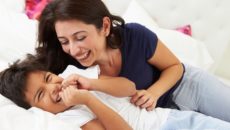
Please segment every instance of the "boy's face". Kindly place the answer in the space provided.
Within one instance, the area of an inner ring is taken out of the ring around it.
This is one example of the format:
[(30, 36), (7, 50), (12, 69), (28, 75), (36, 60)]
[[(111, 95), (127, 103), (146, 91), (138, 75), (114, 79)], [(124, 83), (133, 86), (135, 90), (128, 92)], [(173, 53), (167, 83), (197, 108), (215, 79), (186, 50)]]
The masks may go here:
[(28, 77), (26, 87), (27, 88), (25, 93), (26, 99), (27, 102), (32, 106), (40, 108), (44, 110), (55, 114), (59, 112), (61, 112), (69, 108), (64, 104), (59, 95), (59, 93), (61, 90), (61, 84), (63, 80), (61, 77), (59, 77), (56, 75), (49, 72), (41, 71), (37, 71), (29, 74)]

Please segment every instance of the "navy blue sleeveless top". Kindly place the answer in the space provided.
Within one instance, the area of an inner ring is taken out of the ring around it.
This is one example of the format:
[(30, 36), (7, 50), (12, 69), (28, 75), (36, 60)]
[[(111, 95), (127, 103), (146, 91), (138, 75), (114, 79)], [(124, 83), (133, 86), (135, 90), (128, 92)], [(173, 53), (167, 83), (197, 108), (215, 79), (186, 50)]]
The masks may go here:
[[(158, 80), (161, 73), (157, 68), (147, 62), (154, 54), (155, 52), (158, 40), (156, 34), (145, 27), (139, 24), (135, 23), (128, 23), (130, 24), (126, 24), (123, 30), (122, 34), (123, 40), (123, 44), (121, 48), (122, 62), (121, 70), (119, 76), (125, 77), (134, 82), (136, 85), (137, 90), (143, 89), (147, 89), (149, 87), (155, 82)], [(175, 89), (175, 85), (174, 87), (162, 96), (161, 97), (158, 101), (157, 106), (164, 107), (166, 103), (169, 98), (169, 96), (173, 91)]]

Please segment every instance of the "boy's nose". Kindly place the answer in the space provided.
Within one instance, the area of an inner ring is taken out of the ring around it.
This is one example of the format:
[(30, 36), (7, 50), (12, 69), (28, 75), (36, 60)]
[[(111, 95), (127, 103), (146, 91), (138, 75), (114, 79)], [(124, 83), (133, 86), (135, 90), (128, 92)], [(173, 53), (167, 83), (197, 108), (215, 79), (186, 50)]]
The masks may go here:
[(59, 94), (62, 88), (61, 85), (55, 85), (57, 86), (53, 86), (55, 87), (51, 92), (51, 98), (54, 100), (52, 101), (56, 101), (59, 96)]

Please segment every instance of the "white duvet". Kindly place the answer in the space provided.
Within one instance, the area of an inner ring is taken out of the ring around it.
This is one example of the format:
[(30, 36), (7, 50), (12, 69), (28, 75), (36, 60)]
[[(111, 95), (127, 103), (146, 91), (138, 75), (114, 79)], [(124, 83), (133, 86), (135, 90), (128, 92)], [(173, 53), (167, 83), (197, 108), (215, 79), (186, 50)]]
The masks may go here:
[[(6, 68), (9, 62), (13, 62), (15, 59), (20, 58), (26, 53), (33, 53), (36, 41), (37, 23), (36, 21), (30, 20), (27, 18), (23, 11), (24, 9), (24, 0), (0, 0), (0, 18), (1, 16), (0, 25), (0, 71), (5, 68)], [(73, 130), (81, 129), (69, 123), (63, 122), (54, 118), (53, 115), (40, 110), (40, 109), (33, 108), (28, 111), (24, 109), (17, 106), (13, 103), (1, 95), (0, 96), (0, 130), (70, 130), (75, 129)], [(187, 61), (192, 62), (191, 64), (197, 65), (201, 67), (209, 65), (210, 62), (204, 62), (204, 59), (210, 59), (205, 57), (203, 55), (199, 55), (199, 57), (191, 58), (195, 54), (206, 54), (207, 49), (203, 47), (197, 46), (200, 43), (191, 42), (190, 46), (194, 46), (196, 47), (191, 47), (179, 45), (177, 44), (184, 44), (183, 40), (189, 41), (189, 38), (183, 36), (175, 32), (178, 36), (176, 40), (171, 38), (175, 36), (168, 32), (164, 31), (165, 34), (163, 35), (163, 32), (159, 32), (159, 35), (166, 36), (161, 40), (169, 41), (176, 44), (178, 46), (182, 46), (177, 50), (173, 49), (178, 57), (182, 57), (182, 61)], [(142, 18), (134, 18), (129, 14), (134, 12), (131, 10), (134, 9), (137, 11), (138, 8), (131, 8), (136, 4), (131, 4), (130, 8), (126, 11), (126, 15), (131, 17), (125, 19), (130, 22), (137, 21), (137, 20)], [(145, 23), (145, 22), (141, 24), (147, 25), (147, 27), (156, 25), (150, 25), (151, 22)], [(192, 54), (190, 55), (182, 55), (186, 50), (187, 54)], [(144, 16), (143, 14), (138, 16)], [(170, 35), (172, 37), (166, 37)], [(177, 40), (181, 38), (182, 40)], [(196, 51), (199, 50), (199, 52)]]

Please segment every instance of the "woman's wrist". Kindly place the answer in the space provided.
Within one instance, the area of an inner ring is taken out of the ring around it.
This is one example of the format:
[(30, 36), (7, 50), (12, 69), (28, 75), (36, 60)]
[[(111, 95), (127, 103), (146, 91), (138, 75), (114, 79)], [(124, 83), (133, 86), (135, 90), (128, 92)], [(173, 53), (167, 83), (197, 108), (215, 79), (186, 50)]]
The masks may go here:
[(146, 90), (153, 95), (155, 95), (153, 96), (158, 99), (165, 93), (163, 93), (159, 90), (153, 87), (152, 89), (151, 87), (148, 89)]
[(89, 79), (90, 83), (89, 91), (90, 90), (97, 90), (96, 83), (98, 79)]
[(89, 92), (87, 95), (86, 97), (85, 95), (86, 98), (84, 102), (85, 105), (88, 106), (93, 102), (95, 102), (96, 98), (94, 95)]

